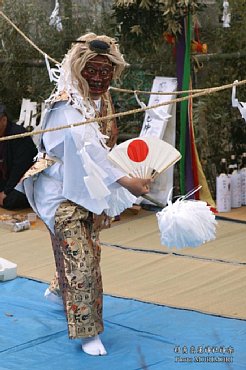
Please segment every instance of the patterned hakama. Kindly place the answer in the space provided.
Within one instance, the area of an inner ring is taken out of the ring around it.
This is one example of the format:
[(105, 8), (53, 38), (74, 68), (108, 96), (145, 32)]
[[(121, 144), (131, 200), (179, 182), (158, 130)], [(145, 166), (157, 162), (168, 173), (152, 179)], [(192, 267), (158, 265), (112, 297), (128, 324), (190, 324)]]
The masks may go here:
[[(101, 216), (96, 216), (82, 207), (68, 201), (61, 204), (58, 208), (55, 217), (55, 235), (51, 234), (52, 243), (56, 265), (57, 275), (51, 284), (49, 288), (53, 294), (62, 295), (68, 323), (69, 338), (79, 338), (95, 336), (103, 331), (102, 310), (102, 301), (103, 297), (102, 281), (100, 267), (100, 258), (101, 250), (98, 238), (100, 229), (98, 219)], [(57, 285), (57, 279), (59, 284), (59, 289)]]

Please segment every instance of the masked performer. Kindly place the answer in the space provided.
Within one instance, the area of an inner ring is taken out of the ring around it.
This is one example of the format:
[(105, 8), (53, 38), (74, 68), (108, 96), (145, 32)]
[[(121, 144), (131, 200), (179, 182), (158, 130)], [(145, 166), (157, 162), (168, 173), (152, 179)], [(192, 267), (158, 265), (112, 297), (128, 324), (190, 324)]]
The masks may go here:
[(31, 205), (50, 230), (59, 284), (67, 319), (69, 338), (82, 338), (82, 349), (87, 353), (93, 355), (105, 355), (106, 351), (98, 335), (103, 331), (102, 308), (102, 282), (100, 268), (100, 255), (99, 232), (108, 221), (108, 217), (118, 215), (125, 209), (132, 206), (137, 197), (149, 191), (150, 179), (130, 178), (106, 159), (109, 148), (106, 143), (112, 146), (115, 140), (110, 133), (112, 125), (96, 122), (97, 117), (109, 113), (108, 87), (112, 79), (118, 79), (127, 65), (114, 39), (89, 33), (78, 39), (65, 57), (60, 67), (56, 90), (47, 101), (47, 110), (42, 129), (50, 129), (60, 126), (77, 124), (94, 117), (95, 122), (76, 126), (56, 131), (45, 132), (41, 138), (40, 149), (50, 160), (53, 164), (34, 176), (26, 178), (22, 183)]

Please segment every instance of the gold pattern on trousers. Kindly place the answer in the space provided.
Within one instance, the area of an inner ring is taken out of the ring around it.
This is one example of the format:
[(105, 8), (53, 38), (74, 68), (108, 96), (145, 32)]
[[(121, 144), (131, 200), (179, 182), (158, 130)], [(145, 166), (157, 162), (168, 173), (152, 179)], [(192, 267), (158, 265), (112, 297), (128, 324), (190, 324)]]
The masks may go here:
[(103, 216), (96, 216), (89, 212), (85, 209), (69, 201), (61, 203), (56, 212), (55, 219), (55, 235), (52, 234), (52, 243), (56, 265), (57, 273), (49, 288), (54, 293), (62, 296), (66, 313), (68, 324), (69, 338), (79, 338), (95, 336), (103, 331), (102, 310), (102, 302), (103, 296), (102, 281), (100, 267), (100, 258), (101, 250), (98, 238), (102, 223), (97, 221)]

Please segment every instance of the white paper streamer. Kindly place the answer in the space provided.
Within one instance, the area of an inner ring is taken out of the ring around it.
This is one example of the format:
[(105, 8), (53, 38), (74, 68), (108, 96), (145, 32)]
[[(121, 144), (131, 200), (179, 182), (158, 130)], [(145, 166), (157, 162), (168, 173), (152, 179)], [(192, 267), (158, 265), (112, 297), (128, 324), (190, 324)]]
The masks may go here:
[(94, 199), (102, 199), (109, 195), (111, 193), (110, 192), (106, 186), (103, 181), (107, 176), (107, 174), (98, 166), (96, 164), (91, 158), (84, 148), (80, 151), (80, 154), (83, 160), (84, 164), (84, 168), (87, 174), (88, 175), (84, 177), (85, 184), (89, 193), (91, 198)]
[(230, 27), (231, 15), (229, 8), (229, 1), (225, 0), (224, 2), (223, 0), (223, 13), (222, 18), (223, 26), (224, 28), (228, 28)]
[(60, 72), (61, 68), (59, 64), (56, 64), (56, 67), (51, 68), (50, 65), (47, 54), (45, 54), (45, 60), (46, 66), (49, 76), (50, 82), (53, 82), (58, 83), (61, 71)]
[[(237, 98), (236, 97), (236, 86), (235, 84), (232, 88), (232, 107), (237, 107), (241, 113), (242, 119), (243, 117), (246, 123), (246, 103), (244, 102), (239, 102)], [(233, 83), (238, 82), (238, 80), (237, 80)]]
[(56, 0), (55, 7), (51, 14), (50, 19), (49, 25), (52, 26), (56, 28), (58, 32), (61, 32), (63, 28), (60, 15), (59, 14), (59, 6), (60, 8), (59, 2), (60, 1)]

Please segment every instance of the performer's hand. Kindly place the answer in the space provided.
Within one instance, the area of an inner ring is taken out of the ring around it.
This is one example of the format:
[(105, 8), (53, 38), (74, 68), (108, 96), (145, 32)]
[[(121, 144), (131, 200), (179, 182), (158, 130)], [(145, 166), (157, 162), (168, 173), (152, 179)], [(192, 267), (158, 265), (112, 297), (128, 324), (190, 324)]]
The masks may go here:
[(146, 194), (150, 191), (150, 184), (152, 180), (150, 179), (143, 179), (130, 177), (124, 176), (117, 181), (120, 185), (124, 187), (134, 195), (138, 197), (139, 196)]

